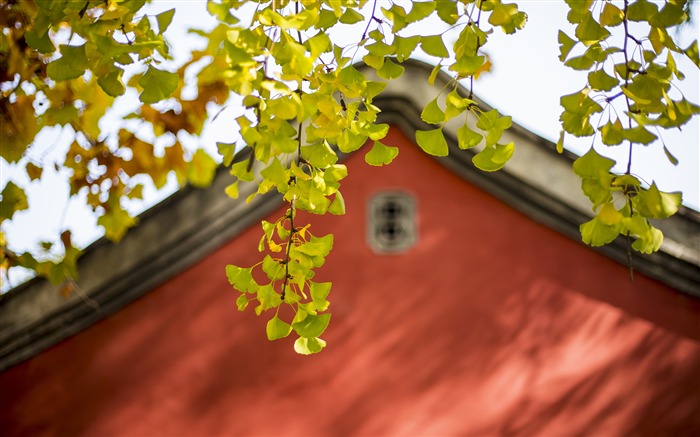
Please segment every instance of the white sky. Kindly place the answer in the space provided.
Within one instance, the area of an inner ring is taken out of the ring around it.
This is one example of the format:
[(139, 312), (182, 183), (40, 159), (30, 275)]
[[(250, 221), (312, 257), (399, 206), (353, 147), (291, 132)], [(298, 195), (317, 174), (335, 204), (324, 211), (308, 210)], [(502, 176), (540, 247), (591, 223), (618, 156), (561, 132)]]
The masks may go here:
[[(568, 8), (562, 0), (536, 1), (522, 0), (516, 3), (530, 16), (526, 28), (513, 35), (505, 35), (498, 29), (491, 35), (485, 49), (494, 65), (492, 73), (475, 82), (475, 94), (505, 115), (511, 115), (516, 123), (555, 142), (559, 134), (560, 96), (580, 90), (586, 84), (586, 75), (563, 66), (558, 59), (557, 33), (560, 28), (571, 35), (574, 28), (565, 20)], [(0, 159), (0, 181), (3, 188), (9, 179), (27, 187), (30, 209), (16, 214), (12, 222), (3, 224), (11, 250), (20, 251), (32, 249), (41, 241), (56, 241), (62, 229), (71, 228), (77, 246), (85, 246), (101, 236), (102, 232), (96, 225), (96, 219), (80, 200), (68, 201), (67, 176), (45, 168), (42, 180), (29, 183), (27, 176)], [(668, 162), (660, 144), (635, 148), (632, 171), (649, 183), (653, 180), (664, 191), (683, 191), (685, 205), (700, 211), (700, 127), (696, 116), (682, 131), (662, 131), (664, 142), (681, 163), (676, 168)], [(176, 7), (176, 14), (168, 34), (176, 56), (184, 56), (199, 39), (185, 34), (188, 27), (204, 27), (213, 22), (206, 12), (204, 1), (155, 1), (150, 10), (155, 13)], [(209, 152), (214, 153), (216, 140), (230, 142), (237, 136), (230, 129), (230, 120), (241, 113), (238, 108), (228, 108), (210, 125), (198, 141), (189, 143), (203, 145)], [(68, 148), (70, 135), (52, 129), (37, 139), (32, 156), (41, 156), (45, 150), (52, 150), (49, 154), (59, 154)], [(687, 76), (679, 87), (687, 98), (696, 104), (700, 101), (698, 69), (684, 58), (677, 63)], [(152, 189), (144, 190), (145, 202), (129, 202), (128, 208), (135, 214), (153, 205), (174, 191), (176, 185), (172, 183), (159, 193)], [(699, 36), (700, 4), (694, 2), (694, 24), (683, 28), (680, 45), (684, 47)], [(617, 171), (625, 171), (627, 147), (609, 148), (597, 142), (595, 147), (600, 152), (620, 161)], [(366, 23), (359, 23), (333, 35), (348, 43), (356, 43)], [(567, 136), (566, 147), (581, 155), (590, 147), (591, 138), (572, 142), (573, 137)], [(112, 110), (127, 115), (138, 102), (134, 93)], [(431, 34), (439, 32), (432, 22), (414, 25), (416, 32)], [(3, 289), (18, 283), (24, 275), (17, 273)], [(418, 59), (432, 60), (417, 50), (414, 54)], [(452, 45), (448, 37), (445, 44)]]

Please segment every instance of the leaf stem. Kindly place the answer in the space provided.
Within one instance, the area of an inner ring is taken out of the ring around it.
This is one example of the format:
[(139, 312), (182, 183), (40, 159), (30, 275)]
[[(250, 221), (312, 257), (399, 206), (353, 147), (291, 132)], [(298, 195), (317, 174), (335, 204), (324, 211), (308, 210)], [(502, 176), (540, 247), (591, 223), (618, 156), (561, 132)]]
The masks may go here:
[[(630, 73), (629, 58), (627, 50), (628, 46), (628, 38), (637, 41), (629, 32), (628, 23), (628, 7), (629, 3), (628, 0), (624, 0), (624, 8), (623, 15), (624, 13), (623, 23), (625, 35), (623, 46), (623, 52), (625, 60), (625, 73), (624, 75), (625, 87), (629, 86), (629, 77)], [(633, 145), (632, 141), (628, 140), (629, 146), (628, 162), (627, 165), (626, 174), (631, 174), (631, 169), (633, 150)], [(628, 109), (631, 113), (631, 105), (629, 96), (625, 95), (625, 98)], [(628, 116), (628, 125), (629, 129), (632, 129), (632, 119)]]
[(368, 19), (367, 25), (362, 35), (361, 40), (361, 41), (365, 39), (367, 35), (367, 33), (371, 24), (373, 20), (379, 20), (375, 17), (375, 13), (377, 4), (377, 0), (374, 0), (370, 19)]

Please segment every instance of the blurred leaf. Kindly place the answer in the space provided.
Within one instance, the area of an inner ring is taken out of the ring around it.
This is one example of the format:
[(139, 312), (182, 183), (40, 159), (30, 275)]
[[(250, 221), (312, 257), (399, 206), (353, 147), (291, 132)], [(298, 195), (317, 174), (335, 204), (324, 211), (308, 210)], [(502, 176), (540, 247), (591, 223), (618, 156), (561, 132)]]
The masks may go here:
[(177, 88), (179, 83), (179, 78), (177, 74), (162, 70), (159, 70), (153, 67), (149, 67), (146, 73), (139, 79), (138, 83), (143, 89), (139, 97), (142, 102), (148, 104), (155, 103), (170, 97)]
[(12, 219), (14, 212), (28, 209), (28, 204), (26, 195), (23, 189), (15, 184), (11, 181), (8, 181), (1, 194), (3, 199), (0, 203), (0, 222), (1, 222), (7, 219)]

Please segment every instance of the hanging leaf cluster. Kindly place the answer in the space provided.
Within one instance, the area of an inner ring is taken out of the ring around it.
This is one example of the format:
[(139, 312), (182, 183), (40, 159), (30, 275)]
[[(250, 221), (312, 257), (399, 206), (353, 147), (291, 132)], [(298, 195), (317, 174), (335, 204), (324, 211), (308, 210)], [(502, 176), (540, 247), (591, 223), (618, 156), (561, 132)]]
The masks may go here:
[[(683, 96), (671, 98), (673, 82), (685, 79), (683, 73), (678, 70), (676, 60), (677, 56), (687, 56), (698, 67), (698, 44), (696, 40), (685, 48), (678, 47), (672, 36), (676, 27), (689, 20), (685, 1), (670, 1), (660, 5), (644, 0), (635, 1), (624, 0), (621, 5), (610, 2), (578, 1), (566, 1), (570, 7), (568, 21), (576, 26), (573, 37), (559, 31), (560, 60), (571, 69), (589, 71), (587, 84), (579, 91), (561, 98), (562, 143), (565, 133), (580, 137), (592, 137), (594, 142), (605, 147), (627, 147), (626, 172), (618, 174), (612, 172), (615, 161), (600, 154), (593, 147), (574, 163), (574, 171), (582, 180), (582, 190), (591, 202), (595, 216), (580, 227), (583, 242), (597, 247), (610, 243), (620, 234), (634, 239), (631, 248), (644, 253), (657, 252), (663, 241), (663, 235), (649, 220), (669, 217), (677, 211), (682, 202), (681, 193), (668, 193), (660, 191), (654, 182), (645, 189), (639, 177), (633, 174), (632, 167), (635, 148), (646, 146), (662, 137), (662, 130), (683, 127), (700, 109)], [(679, 163), (662, 141), (663, 150), (672, 165)]]
[[(174, 65), (166, 35), (176, 9), (149, 16), (145, 0), (31, 1), (0, 3), (3, 32), (0, 36), (2, 143), (2, 159), (24, 167), (31, 180), (40, 179), (45, 168), (51, 165), (68, 170), (72, 196), (85, 195), (108, 239), (116, 242), (138, 221), (124, 209), (124, 199), (142, 197), (145, 181), (161, 188), (173, 176), (180, 185), (209, 186), (220, 163), (201, 149), (192, 150), (183, 145), (183, 138), (198, 137), (216, 110), (216, 117), (227, 117), (241, 140), (217, 144), (221, 163), (236, 179), (225, 191), (231, 198), (238, 198), (241, 184), (254, 184), (255, 190), (245, 201), (275, 191), (288, 203), (287, 212), (274, 223), (262, 221), (261, 262), (249, 267), (228, 265), (225, 273), (238, 295), (237, 308), (267, 316), (267, 336), (271, 341), (296, 334), (295, 351), (304, 354), (319, 353), (327, 344), (320, 338), (330, 321), (329, 283), (314, 280), (333, 246), (333, 235), (315, 236), (299, 218), (315, 214), (345, 214), (345, 203), (340, 190), (348, 169), (339, 162), (339, 152), (351, 153), (370, 143), (363, 151), (365, 161), (372, 166), (388, 165), (399, 155), (399, 148), (387, 140), (389, 125), (377, 122), (380, 109), (373, 102), (389, 82), (404, 74), (403, 62), (420, 52), (436, 60), (428, 81), (433, 86), (441, 69), (452, 77), (420, 113), (425, 126), (416, 132), (415, 141), (428, 155), (445, 156), (451, 151), (444, 133), (445, 123), (463, 120), (457, 131), (457, 147), (471, 152), (474, 165), (484, 171), (499, 171), (514, 154), (515, 144), (502, 140), (512, 118), (480, 107), (474, 98), (475, 80), (491, 70), (491, 60), (484, 50), (493, 31), (514, 34), (525, 26), (528, 17), (516, 4), (495, 0), (384, 2), (361, 0), (208, 1), (205, 7), (218, 24), (210, 31), (191, 30), (207, 42), (182, 65)], [(561, 61), (571, 68), (589, 71), (588, 82), (581, 90), (562, 98), (562, 144), (564, 132), (578, 137), (592, 136), (606, 146), (650, 144), (659, 130), (680, 127), (699, 111), (696, 105), (671, 93), (672, 81), (684, 79), (673, 56), (688, 56), (698, 65), (697, 41), (683, 50), (675, 44), (672, 29), (688, 20), (684, 0), (670, 0), (661, 6), (642, 0), (622, 4), (588, 0), (570, 1), (569, 21), (577, 26), (572, 37), (560, 31)], [(592, 149), (573, 165), (597, 216), (580, 227), (584, 241), (592, 245), (607, 244), (620, 234), (635, 238), (632, 247), (643, 252), (657, 251), (663, 238), (648, 220), (671, 216), (680, 206), (680, 195), (660, 192), (654, 183), (646, 189), (630, 170), (621, 175), (610, 172), (615, 163)], [(32, 269), (57, 283), (76, 277), (77, 250), (67, 232), (60, 237), (66, 257), (61, 261), (39, 261), (30, 253), (11, 252), (4, 234), (0, 234), (3, 270), (18, 266)], [(56, 126), (73, 135), (73, 141), (62, 162), (46, 163), (33, 152), (38, 132)], [(139, 108), (114, 130), (99, 124), (112, 104), (130, 93), (138, 96)], [(24, 187), (11, 182), (4, 187), (0, 220), (10, 220), (28, 205)], [(648, 34), (635, 36), (630, 33), (629, 22), (647, 24)], [(185, 92), (185, 76), (195, 75), (196, 98)], [(414, 23), (429, 23), (441, 33), (419, 34)], [(241, 110), (235, 117), (221, 108), (229, 101), (240, 102)], [(337, 36), (351, 30), (356, 37), (351, 45), (339, 45)], [(621, 46), (610, 43), (614, 32), (625, 34)], [(617, 112), (610, 108), (623, 99), (626, 105)], [(146, 128), (154, 134), (148, 138), (140, 133)], [(368, 68), (357, 68), (361, 60)]]

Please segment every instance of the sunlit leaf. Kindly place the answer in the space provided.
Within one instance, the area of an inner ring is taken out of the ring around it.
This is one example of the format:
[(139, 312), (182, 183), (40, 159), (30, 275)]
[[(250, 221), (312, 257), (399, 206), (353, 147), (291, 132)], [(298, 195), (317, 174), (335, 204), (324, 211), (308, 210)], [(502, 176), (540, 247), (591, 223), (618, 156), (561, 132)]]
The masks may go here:
[(460, 149), (469, 149), (474, 147), (480, 144), (484, 136), (476, 132), (469, 128), (467, 124), (464, 124), (458, 131), (457, 137), (458, 139), (458, 145)]
[(291, 325), (279, 319), (278, 315), (274, 315), (273, 318), (268, 321), (266, 327), (266, 333), (269, 340), (274, 340), (284, 338), (288, 336), (291, 333), (292, 329)]
[(432, 35), (428, 36), (423, 36), (421, 39), (421, 47), (424, 52), (429, 55), (444, 58), (448, 57), (449, 53), (440, 35)]
[(394, 158), (398, 155), (399, 149), (396, 147), (387, 146), (376, 140), (371, 150), (365, 155), (365, 161), (370, 165), (375, 166), (379, 166), (386, 165), (392, 162)]
[(441, 128), (427, 131), (419, 130), (416, 131), (416, 143), (427, 153), (434, 156), (448, 156), (448, 146)]
[(493, 172), (501, 169), (512, 156), (515, 148), (513, 143), (509, 143), (504, 145), (498, 144), (494, 146), (486, 147), (472, 158), (472, 161), (476, 167), (483, 171)]
[(598, 216), (597, 216), (589, 221), (580, 225), (580, 230), (583, 242), (592, 246), (601, 246), (612, 242), (617, 237), (618, 232), (614, 226), (610, 226), (603, 223)]
[(326, 346), (326, 342), (319, 338), (308, 338), (300, 337), (295, 341), (294, 348), (297, 353), (304, 355), (308, 355), (317, 353), (321, 351)]
[(309, 314), (305, 319), (292, 325), (292, 327), (297, 334), (301, 337), (308, 338), (312, 338), (320, 336), (325, 330), (330, 322), (331, 314), (327, 314), (315, 315)]
[(423, 110), (421, 114), (421, 119), (427, 123), (436, 124), (442, 123), (445, 119), (445, 114), (442, 110), (438, 105), (437, 98), (430, 101)]

